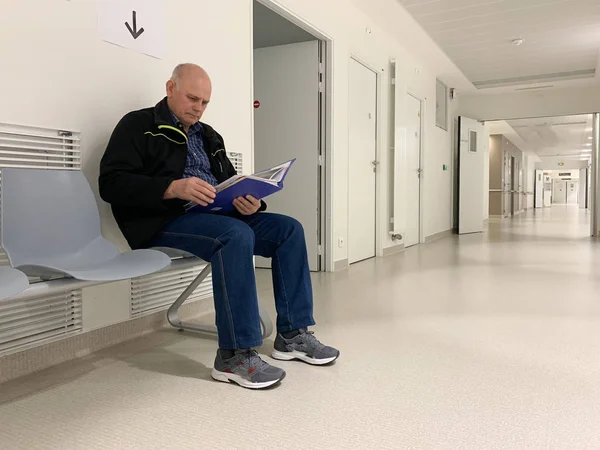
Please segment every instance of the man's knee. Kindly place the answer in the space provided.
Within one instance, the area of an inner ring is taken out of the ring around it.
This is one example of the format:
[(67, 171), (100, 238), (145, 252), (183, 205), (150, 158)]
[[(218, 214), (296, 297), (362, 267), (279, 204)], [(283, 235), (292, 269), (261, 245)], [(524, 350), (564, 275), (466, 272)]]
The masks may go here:
[(279, 215), (278, 218), (279, 226), (284, 230), (287, 238), (300, 238), (304, 239), (304, 229), (302, 225), (299, 221), (294, 218), (283, 215)]
[(243, 247), (254, 248), (255, 238), (254, 231), (246, 224), (240, 221), (239, 221), (225, 228), (222, 233), (218, 238), (223, 246), (233, 245)]

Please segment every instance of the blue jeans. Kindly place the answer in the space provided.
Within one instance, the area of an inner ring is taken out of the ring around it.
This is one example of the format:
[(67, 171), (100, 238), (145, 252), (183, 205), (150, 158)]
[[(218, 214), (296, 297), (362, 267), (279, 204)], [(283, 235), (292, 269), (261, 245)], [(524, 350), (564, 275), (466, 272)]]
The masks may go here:
[(195, 213), (189, 213), (174, 220), (159, 232), (148, 246), (175, 248), (189, 252), (212, 264), (213, 290), (220, 349), (242, 349), (260, 346), (262, 341), (254, 267), (253, 255), (272, 258), (272, 274), (277, 314), (277, 330), (283, 332), (314, 326), (312, 292), (304, 230), (299, 222), (287, 216), (269, 213), (260, 213), (239, 219), (223, 215)]

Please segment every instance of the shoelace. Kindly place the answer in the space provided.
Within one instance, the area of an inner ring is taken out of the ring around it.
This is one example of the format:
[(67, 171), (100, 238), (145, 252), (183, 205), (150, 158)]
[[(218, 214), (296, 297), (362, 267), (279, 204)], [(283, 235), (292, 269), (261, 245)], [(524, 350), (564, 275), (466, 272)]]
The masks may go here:
[(253, 367), (258, 370), (265, 368), (268, 364), (260, 358), (257, 351), (250, 349), (242, 353), (248, 358), (247, 361), (248, 367)]
[(306, 340), (307, 340), (309, 344), (311, 344), (317, 348), (317, 349), (321, 349), (325, 347), (314, 335), (314, 332), (306, 330), (303, 334), (306, 336)]

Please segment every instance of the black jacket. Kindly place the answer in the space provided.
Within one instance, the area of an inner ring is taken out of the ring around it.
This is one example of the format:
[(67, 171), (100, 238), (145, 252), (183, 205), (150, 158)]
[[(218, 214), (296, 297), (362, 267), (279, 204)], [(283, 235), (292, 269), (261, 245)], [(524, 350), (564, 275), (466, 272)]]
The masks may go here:
[[(163, 196), (172, 181), (183, 178), (188, 151), (186, 134), (172, 123), (166, 97), (154, 107), (131, 112), (122, 118), (113, 132), (100, 165), (99, 188), (102, 199), (111, 204), (112, 210), (118, 225), (132, 249), (143, 248), (154, 235), (169, 222), (185, 213), (183, 199), (164, 200)], [(210, 161), (212, 173), (219, 183), (237, 174), (226, 153), (223, 138), (210, 126), (203, 124), (204, 149)]]

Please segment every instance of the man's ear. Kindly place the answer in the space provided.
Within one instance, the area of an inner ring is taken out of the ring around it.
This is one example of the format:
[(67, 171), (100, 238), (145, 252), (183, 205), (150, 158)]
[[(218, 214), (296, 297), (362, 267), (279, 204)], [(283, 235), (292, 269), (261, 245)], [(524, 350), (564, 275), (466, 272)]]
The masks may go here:
[(172, 80), (168, 80), (166, 84), (166, 89), (167, 97), (172, 97), (174, 91), (176, 86), (174, 81)]

